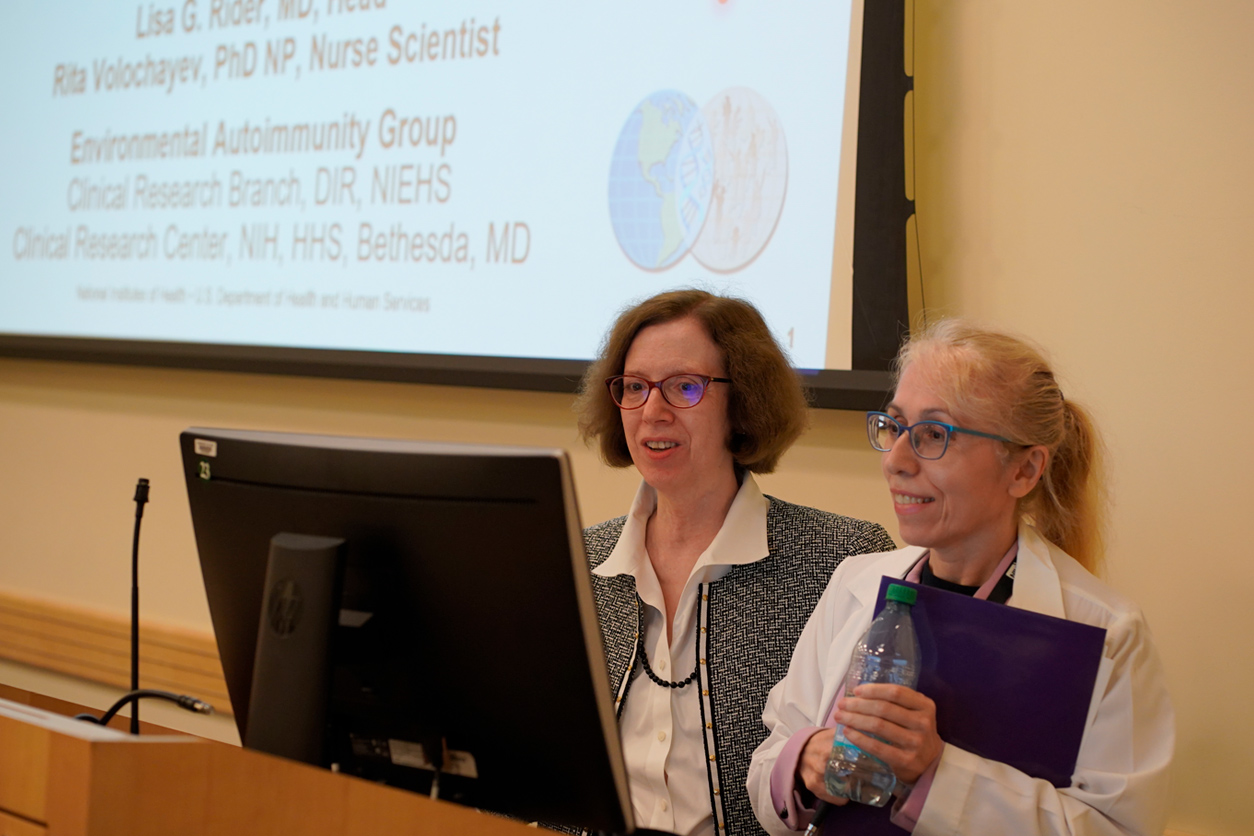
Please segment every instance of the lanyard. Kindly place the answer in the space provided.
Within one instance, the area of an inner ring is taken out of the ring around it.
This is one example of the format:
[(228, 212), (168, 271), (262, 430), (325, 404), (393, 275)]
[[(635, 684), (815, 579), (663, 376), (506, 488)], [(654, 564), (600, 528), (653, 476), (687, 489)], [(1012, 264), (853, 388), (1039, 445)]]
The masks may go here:
[[(1012, 596), (1018, 548), (1016, 544), (995, 568), (1002, 572), (993, 585), (986, 581), (978, 587), (970, 587), (952, 583), (936, 577), (929, 568), (927, 552), (907, 573), (905, 579), (911, 582), (927, 586), (1004, 604)], [(985, 596), (979, 593), (985, 589), (989, 590)]]
[[(933, 574), (929, 565), (925, 562), (921, 568), (919, 584), (973, 597), (981, 597), (976, 594), (980, 587), (959, 585), (939, 578)], [(994, 603), (1003, 604), (1009, 599), (1013, 591), (1013, 582), (1017, 560), (1012, 560), (989, 593), (986, 600)]]

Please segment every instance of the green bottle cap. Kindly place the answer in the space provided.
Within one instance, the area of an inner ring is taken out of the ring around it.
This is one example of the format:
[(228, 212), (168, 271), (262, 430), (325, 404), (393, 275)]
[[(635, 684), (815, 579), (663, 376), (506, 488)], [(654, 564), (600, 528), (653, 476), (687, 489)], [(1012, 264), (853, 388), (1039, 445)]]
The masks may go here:
[(911, 587), (899, 584), (890, 584), (887, 589), (885, 597), (887, 601), (894, 601), (913, 606), (916, 602), (917, 598), (917, 590)]

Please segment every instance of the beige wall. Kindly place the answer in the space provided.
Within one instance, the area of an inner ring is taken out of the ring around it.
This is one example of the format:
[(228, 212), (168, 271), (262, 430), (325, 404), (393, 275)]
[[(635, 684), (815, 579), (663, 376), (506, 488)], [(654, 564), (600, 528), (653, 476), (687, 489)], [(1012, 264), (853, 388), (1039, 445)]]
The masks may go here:
[[(0, 359), (0, 456), (7, 478), (0, 482), (0, 505), (9, 521), (0, 530), (0, 586), (126, 612), (129, 606), (129, 567), (135, 481), (142, 476), (152, 481), (151, 502), (144, 515), (142, 546), (142, 602), (146, 616), (208, 627), (209, 621), (199, 574), (178, 453), (178, 433), (192, 425), (550, 446), (571, 449), (583, 520), (593, 522), (625, 512), (637, 483), (634, 471), (606, 469), (576, 437), (569, 395), (112, 367)], [(866, 445), (861, 416), (842, 412), (815, 413), (814, 431), (787, 455), (784, 472), (762, 479), (764, 488), (803, 502), (888, 521), (892, 509), (880, 488), (876, 455)]]
[(1242, 803), (1254, 742), (1254, 652), (1254, 574), (1241, 520), (1254, 502), (1254, 446), (1243, 443), (1243, 427), (1254, 411), (1254, 341), (1249, 324), (1254, 298), (1254, 75), (1247, 60), (1254, 33), (1254, 4), (1239, 0), (1185, 3), (1099, 0), (1037, 3), (964, 1), (919, 3), (917, 27), (918, 193), (927, 302), (1030, 334), (1052, 349), (1067, 394), (1090, 404), (1106, 436), (1114, 476), (1110, 580), (1143, 604), (1159, 642), (1179, 716), (1172, 827), (1207, 834), (1254, 833), (1254, 813)]
[[(928, 304), (1027, 333), (1053, 350), (1068, 395), (1091, 404), (1109, 442), (1114, 494), (1109, 580), (1144, 605), (1158, 638), (1179, 716), (1172, 828), (1216, 836), (1254, 831), (1243, 790), (1254, 742), (1251, 713), (1254, 572), (1243, 548), (1238, 509), (1254, 504), (1254, 446), (1243, 443), (1254, 406), (1251, 267), (1254, 263), (1254, 77), (1247, 60), (1254, 34), (1254, 4), (1243, 2), (934, 2), (920, 3), (917, 24), (918, 189), (923, 277)], [(191, 424), (571, 447), (584, 517), (589, 522), (623, 512), (635, 485), (631, 474), (606, 470), (574, 439), (568, 396), (0, 360), (0, 587), (126, 612), (133, 483), (141, 475), (154, 481), (143, 539), (144, 614), (193, 626), (208, 626), (177, 457), (176, 434)], [(891, 512), (857, 415), (824, 411), (765, 488), (785, 498), (891, 523)]]

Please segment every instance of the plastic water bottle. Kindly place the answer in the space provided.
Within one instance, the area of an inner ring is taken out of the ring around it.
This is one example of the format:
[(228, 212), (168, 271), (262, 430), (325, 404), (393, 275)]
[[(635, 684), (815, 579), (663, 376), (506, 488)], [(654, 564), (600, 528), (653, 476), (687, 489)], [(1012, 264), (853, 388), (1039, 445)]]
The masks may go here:
[[(845, 694), (851, 696), (858, 685), (865, 683), (890, 683), (916, 688), (918, 676), (918, 644), (911, 612), (917, 597), (916, 589), (899, 584), (889, 584), (885, 594), (885, 606), (855, 647), (845, 683)], [(843, 725), (837, 725), (833, 747), (825, 772), (826, 789), (831, 795), (878, 807), (886, 805), (897, 782), (894, 773), (884, 762), (860, 749), (845, 737)]]

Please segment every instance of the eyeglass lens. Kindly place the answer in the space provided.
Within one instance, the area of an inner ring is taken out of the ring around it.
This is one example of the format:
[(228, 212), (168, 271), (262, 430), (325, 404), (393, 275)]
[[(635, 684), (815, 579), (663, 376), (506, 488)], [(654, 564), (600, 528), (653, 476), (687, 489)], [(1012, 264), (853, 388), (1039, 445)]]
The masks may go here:
[[(659, 386), (665, 400), (673, 406), (681, 408), (689, 408), (695, 406), (702, 400), (706, 385), (702, 378), (691, 375), (676, 375), (660, 381)], [(636, 408), (645, 404), (653, 383), (643, 378), (628, 376), (622, 376), (611, 380), (610, 391), (616, 403), (627, 408)]]
[[(936, 422), (922, 421), (909, 428), (911, 444), (917, 454), (922, 458), (933, 459), (940, 458), (947, 448), (949, 432), (944, 425)], [(902, 431), (902, 425), (887, 415), (873, 414), (868, 416), (868, 433), (872, 446), (879, 451), (886, 452), (890, 450)]]

